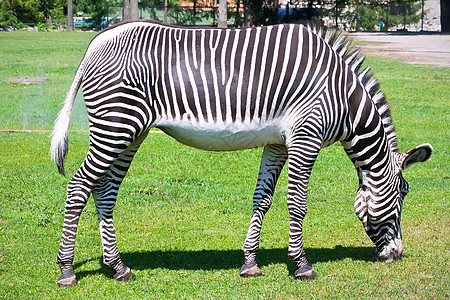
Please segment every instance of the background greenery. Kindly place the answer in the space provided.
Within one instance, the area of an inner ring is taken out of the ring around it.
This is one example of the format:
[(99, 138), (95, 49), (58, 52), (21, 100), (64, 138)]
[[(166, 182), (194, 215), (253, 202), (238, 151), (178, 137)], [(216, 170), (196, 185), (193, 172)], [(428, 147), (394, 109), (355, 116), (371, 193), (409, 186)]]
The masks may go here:
[[(136, 281), (124, 283), (111, 280), (112, 271), (101, 264), (102, 250), (94, 204), (91, 199), (82, 215), (77, 236), (74, 267), (79, 283), (75, 288), (60, 288), (55, 284), (60, 271), (55, 262), (62, 228), (66, 184), (84, 159), (88, 145), (88, 135), (84, 132), (71, 132), (66, 167), (68, 178), (61, 177), (49, 157), (49, 132), (0, 132), (0, 299), (33, 298), (110, 299), (176, 298), (237, 299), (404, 298), (445, 299), (449, 298), (449, 133), (449, 87), (450, 69), (404, 64), (393, 59), (367, 58), (389, 99), (398, 133), (400, 148), (403, 152), (428, 141), (435, 149), (430, 161), (412, 167), (403, 173), (410, 184), (410, 192), (405, 201), (402, 218), (402, 227), (405, 252), (402, 260), (389, 264), (375, 261), (374, 248), (353, 211), (353, 199), (358, 185), (356, 172), (340, 145), (336, 144), (323, 150), (314, 168), (309, 188), (308, 211), (304, 224), (306, 252), (318, 275), (315, 281), (296, 281), (292, 275), (295, 268), (287, 257), (288, 231), (288, 214), (286, 206), (287, 178), (285, 171), (281, 176), (271, 209), (265, 218), (258, 257), (264, 276), (259, 278), (240, 278), (238, 272), (244, 258), (240, 250), (245, 237), (252, 210), (252, 195), (258, 171), (261, 149), (224, 153), (205, 152), (181, 145), (166, 135), (152, 132), (141, 147), (121, 188), (114, 215), (119, 248), (123, 259), (133, 270), (137, 277)], [(50, 130), (68, 90), (76, 69), (93, 34), (52, 32), (38, 33), (15, 32), (0, 34), (0, 129)], [(88, 129), (83, 100), (79, 95), (71, 122), (71, 130)], [(50, 78), (46, 84), (25, 85), (7, 82), (7, 77), (42, 76)]]
[[(282, 22), (298, 22), (302, 20), (311, 20), (315, 22), (324, 23), (328, 26), (338, 26), (342, 29), (367, 31), (380, 30), (379, 25), (383, 24), (382, 30), (391, 27), (417, 23), (421, 18), (421, 1), (409, 0), (370, 0), (299, 0), (289, 1), (290, 12), (287, 17), (286, 7), (277, 0), (248, 0), (249, 9), (252, 25), (264, 25)], [(67, 18), (64, 14), (64, 9), (67, 5), (67, 0), (1, 0), (0, 5), (0, 26), (12, 26), (20, 28), (25, 24), (32, 25), (39, 24), (38, 29), (43, 30), (58, 24), (65, 25)], [(217, 10), (212, 10), (213, 0), (192, 0), (188, 1), (174, 0), (168, 0), (168, 23), (182, 25), (198, 25), (217, 26)], [(105, 27), (105, 21), (108, 16), (113, 23), (122, 18), (123, 0), (73, 0), (75, 17), (84, 17), (90, 24), (82, 27), (100, 29)], [(163, 21), (164, 0), (152, 0), (150, 1), (139, 1), (139, 17)], [(228, 24), (235, 27), (243, 25), (243, 0), (237, 0), (228, 2)], [(236, 14), (237, 4), (241, 9), (241, 13)], [(193, 13), (194, 2), (197, 8), (195, 13)], [(205, 10), (200, 9), (207, 6)], [(389, 16), (387, 21), (387, 12)]]

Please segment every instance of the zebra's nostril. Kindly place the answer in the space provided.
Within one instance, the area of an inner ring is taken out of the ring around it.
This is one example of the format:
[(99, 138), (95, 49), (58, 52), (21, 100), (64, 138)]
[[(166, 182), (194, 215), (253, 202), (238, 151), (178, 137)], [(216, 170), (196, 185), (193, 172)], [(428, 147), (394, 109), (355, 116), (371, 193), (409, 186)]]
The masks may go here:
[(394, 239), (396, 240), (390, 242), (389, 245), (387, 245), (380, 249), (377, 249), (377, 252), (378, 260), (385, 262), (391, 262), (396, 259), (400, 259), (403, 252), (403, 248), (401, 239)]
[(378, 260), (385, 262), (392, 262), (394, 259), (394, 254), (392, 250), (391, 250), (389, 246), (384, 246), (382, 250), (381, 251), (377, 251), (378, 253)]

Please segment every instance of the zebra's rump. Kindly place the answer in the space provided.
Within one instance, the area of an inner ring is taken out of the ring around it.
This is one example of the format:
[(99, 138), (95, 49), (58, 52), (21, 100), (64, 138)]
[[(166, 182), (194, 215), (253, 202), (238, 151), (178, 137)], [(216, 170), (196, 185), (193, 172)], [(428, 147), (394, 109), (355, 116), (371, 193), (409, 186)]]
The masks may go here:
[(282, 128), (276, 124), (231, 124), (227, 125), (223, 124), (220, 126), (208, 124), (206, 123), (202, 125), (185, 121), (186, 122), (177, 122), (173, 124), (168, 123), (155, 126), (178, 141), (186, 145), (200, 149), (211, 151), (230, 151), (255, 148), (270, 144), (285, 144), (284, 136)]

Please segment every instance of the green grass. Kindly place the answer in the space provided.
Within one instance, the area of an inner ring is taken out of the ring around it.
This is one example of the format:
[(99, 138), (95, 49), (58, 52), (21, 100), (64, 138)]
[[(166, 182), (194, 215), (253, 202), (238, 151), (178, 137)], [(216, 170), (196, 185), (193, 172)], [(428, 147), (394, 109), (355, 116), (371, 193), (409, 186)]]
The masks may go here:
[[(403, 173), (410, 184), (410, 192), (405, 201), (402, 218), (403, 241), (405, 248), (404, 258), (391, 264), (376, 262), (374, 248), (353, 211), (353, 200), (358, 184), (355, 170), (340, 146), (336, 144), (322, 151), (314, 168), (309, 188), (308, 211), (304, 224), (305, 249), (319, 277), (314, 281), (297, 281), (291, 276), (296, 267), (287, 259), (288, 229), (288, 214), (286, 206), (287, 182), (286, 171), (281, 176), (272, 207), (265, 218), (258, 257), (264, 276), (259, 278), (239, 278), (238, 271), (244, 259), (240, 249), (245, 237), (252, 210), (252, 195), (258, 171), (261, 149), (224, 153), (205, 152), (181, 145), (166, 135), (151, 133), (137, 155), (120, 191), (114, 215), (118, 244), (123, 260), (135, 271), (136, 281), (124, 283), (111, 280), (112, 271), (101, 264), (102, 251), (95, 209), (91, 198), (81, 218), (76, 244), (74, 268), (80, 283), (74, 288), (59, 288), (55, 282), (60, 273), (55, 261), (61, 235), (67, 179), (59, 176), (49, 157), (49, 133), (20, 133), (0, 132), (0, 288), (0, 298), (65, 298), (69, 299), (154, 298), (268, 299), (381, 298), (444, 299), (449, 297), (449, 146), (449, 87), (450, 69), (409, 65), (393, 60), (368, 57), (368, 61), (389, 98), (402, 152), (429, 141), (435, 150), (430, 161), (412, 167)], [(94, 33), (14, 33), (0, 33), (0, 129), (50, 129), (89, 41)], [(69, 139), (70, 149), (66, 162), (67, 174), (72, 175), (84, 159), (88, 145), (87, 133), (71, 131)], [(70, 129), (87, 129), (86, 114), (81, 97), (76, 104)], [(42, 76), (50, 78), (47, 84), (22, 85), (7, 82), (7, 77)]]

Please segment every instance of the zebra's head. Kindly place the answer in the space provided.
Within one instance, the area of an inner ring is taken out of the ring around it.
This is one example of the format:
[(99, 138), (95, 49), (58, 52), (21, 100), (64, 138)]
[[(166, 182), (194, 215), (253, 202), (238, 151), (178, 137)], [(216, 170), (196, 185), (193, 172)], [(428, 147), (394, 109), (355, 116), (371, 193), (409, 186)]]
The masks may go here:
[(433, 149), (430, 144), (423, 144), (407, 152), (402, 154), (395, 152), (392, 166), (393, 174), (386, 176), (378, 174), (360, 174), (360, 186), (355, 199), (355, 211), (363, 224), (367, 234), (375, 244), (378, 259), (386, 262), (390, 262), (401, 257), (403, 251), (401, 229), (400, 223), (403, 200), (408, 192), (408, 184), (401, 172), (413, 164), (426, 161), (430, 156)]

